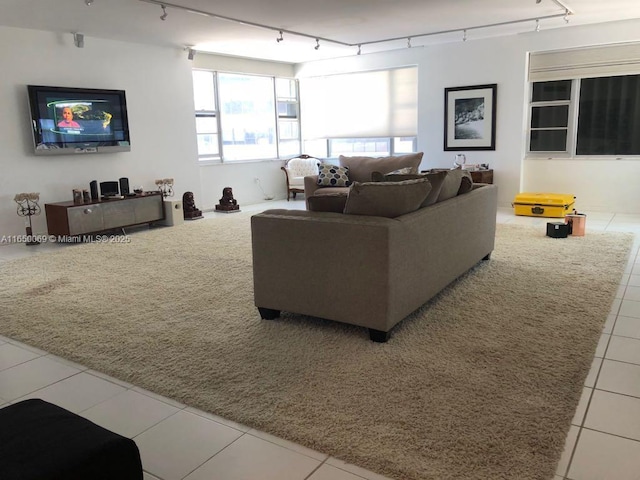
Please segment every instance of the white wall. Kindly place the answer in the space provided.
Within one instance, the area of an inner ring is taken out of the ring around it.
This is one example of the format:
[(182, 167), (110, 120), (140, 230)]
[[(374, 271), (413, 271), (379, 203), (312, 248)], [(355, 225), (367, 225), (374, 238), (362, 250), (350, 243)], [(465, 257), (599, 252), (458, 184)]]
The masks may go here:
[[(73, 188), (88, 188), (91, 180), (106, 181), (128, 176), (131, 186), (142, 185), (147, 189), (155, 189), (154, 179), (171, 177), (175, 179), (176, 195), (193, 190), (197, 205), (201, 194), (197, 158), (191, 74), (191, 63), (181, 51), (102, 40), (85, 36), (85, 48), (74, 47), (72, 35), (0, 27), (0, 66), (3, 72), (0, 87), (0, 104), (2, 108), (0, 119), (0, 166), (0, 235), (25, 234), (24, 223), (16, 214), (15, 194), (21, 192), (40, 192), (41, 204), (71, 200)], [(26, 84), (96, 88), (121, 89), (126, 91), (131, 138), (131, 152), (50, 156), (35, 156), (33, 152)], [(44, 212), (34, 219), (34, 232), (46, 233), (46, 222)]]
[[(455, 152), (445, 152), (443, 146), (444, 88), (451, 87), (497, 83), (497, 110), (496, 151), (466, 151), (468, 163), (488, 163), (494, 170), (494, 181), (499, 187), (499, 205), (509, 207), (516, 193), (523, 191), (554, 191), (576, 194), (578, 209), (640, 213), (640, 191), (629, 178), (636, 178), (640, 172), (640, 160), (630, 159), (621, 161), (567, 160), (541, 160), (525, 159), (527, 103), (527, 52), (609, 43), (640, 40), (640, 20), (581, 27), (573, 26), (546, 31), (534, 32), (505, 37), (399, 50), (393, 52), (356, 56), (340, 59), (314, 62), (298, 65), (296, 73), (299, 77), (387, 68), (408, 65), (419, 65), (418, 150), (425, 153), (422, 167), (452, 167)], [(599, 182), (593, 178), (617, 179), (615, 182)]]

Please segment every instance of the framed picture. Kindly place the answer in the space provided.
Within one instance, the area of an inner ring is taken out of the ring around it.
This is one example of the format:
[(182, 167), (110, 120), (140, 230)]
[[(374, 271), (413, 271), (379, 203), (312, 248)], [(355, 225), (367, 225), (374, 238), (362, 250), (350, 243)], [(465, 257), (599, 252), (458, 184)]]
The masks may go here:
[(444, 151), (475, 150), (495, 150), (496, 104), (497, 84), (449, 88), (445, 88), (445, 106)]

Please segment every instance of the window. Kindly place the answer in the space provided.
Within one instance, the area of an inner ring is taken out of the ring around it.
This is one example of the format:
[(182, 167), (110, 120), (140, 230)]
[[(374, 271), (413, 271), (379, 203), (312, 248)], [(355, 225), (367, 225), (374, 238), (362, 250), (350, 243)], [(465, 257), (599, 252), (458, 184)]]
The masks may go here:
[(529, 79), (531, 83), (529, 145), (528, 151), (532, 154), (563, 156), (623, 156), (640, 155), (640, 138), (637, 134), (640, 128), (640, 42), (632, 42), (553, 51), (531, 52), (529, 59)]
[(211, 158), (220, 158), (220, 154), (218, 132), (218, 117), (216, 105), (215, 84), (215, 73), (208, 71), (193, 71), (194, 99), (196, 115), (196, 129), (198, 152), (199, 156)]
[[(618, 76), (542, 82), (533, 82), (532, 87), (529, 145), (529, 152), (574, 154), (580, 156), (605, 155), (640, 155), (640, 138), (636, 134), (640, 126), (640, 75)], [(577, 93), (572, 97), (572, 88)]]
[(348, 156), (360, 156), (377, 157), (397, 155), (412, 153), (416, 153), (417, 141), (417, 137), (379, 137), (377, 138), (321, 139), (306, 141), (304, 143), (306, 152), (311, 155), (320, 158), (337, 158), (341, 155)]
[(201, 160), (237, 161), (241, 160), (274, 159), (283, 156), (293, 156), (300, 153), (299, 102), (297, 80), (255, 75), (250, 75), (194, 70), (193, 74), (196, 117), (196, 128), (198, 143), (198, 153)]
[(569, 124), (569, 114), (572, 82), (568, 80), (561, 81), (537, 82), (532, 85), (530, 143), (530, 152), (566, 152)]

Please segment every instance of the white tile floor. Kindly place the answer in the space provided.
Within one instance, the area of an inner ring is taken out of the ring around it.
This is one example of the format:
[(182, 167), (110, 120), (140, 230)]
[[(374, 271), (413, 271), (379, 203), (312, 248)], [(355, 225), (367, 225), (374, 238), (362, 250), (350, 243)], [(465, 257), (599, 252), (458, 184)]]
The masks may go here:
[[(382, 476), (272, 436), (186, 406), (10, 339), (0, 336), (0, 407), (27, 398), (41, 398), (61, 406), (111, 430), (134, 439), (140, 449), (146, 480), (239, 480), (243, 479), (278, 480), (385, 480)], [(640, 476), (640, 260), (637, 256), (640, 243), (640, 215), (587, 213), (587, 230), (628, 231), (636, 234), (636, 241), (609, 315), (566, 442), (565, 451), (556, 471), (555, 480), (638, 480)], [(0, 245), (0, 262), (29, 255), (45, 254), (59, 248), (75, 248), (71, 245), (46, 244), (34, 247), (19, 245)], [(548, 219), (513, 216), (511, 209), (499, 209), (497, 222), (544, 226)], [(279, 201), (244, 207), (243, 211), (259, 211), (269, 208), (304, 208), (304, 199), (289, 202)], [(222, 220), (230, 215), (205, 213), (207, 219)]]

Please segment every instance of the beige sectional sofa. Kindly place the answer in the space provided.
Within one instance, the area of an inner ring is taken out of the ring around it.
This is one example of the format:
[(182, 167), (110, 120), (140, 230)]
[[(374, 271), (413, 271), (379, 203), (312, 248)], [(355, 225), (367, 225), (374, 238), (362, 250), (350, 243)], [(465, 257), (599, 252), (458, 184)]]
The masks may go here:
[(393, 218), (370, 215), (291, 210), (269, 210), (253, 216), (251, 220), (253, 256), (254, 299), (263, 319), (275, 319), (284, 311), (324, 318), (368, 328), (371, 340), (384, 342), (395, 325), (483, 259), (488, 259), (494, 247), (496, 220), (497, 190), (495, 185), (477, 184), (468, 192)]

